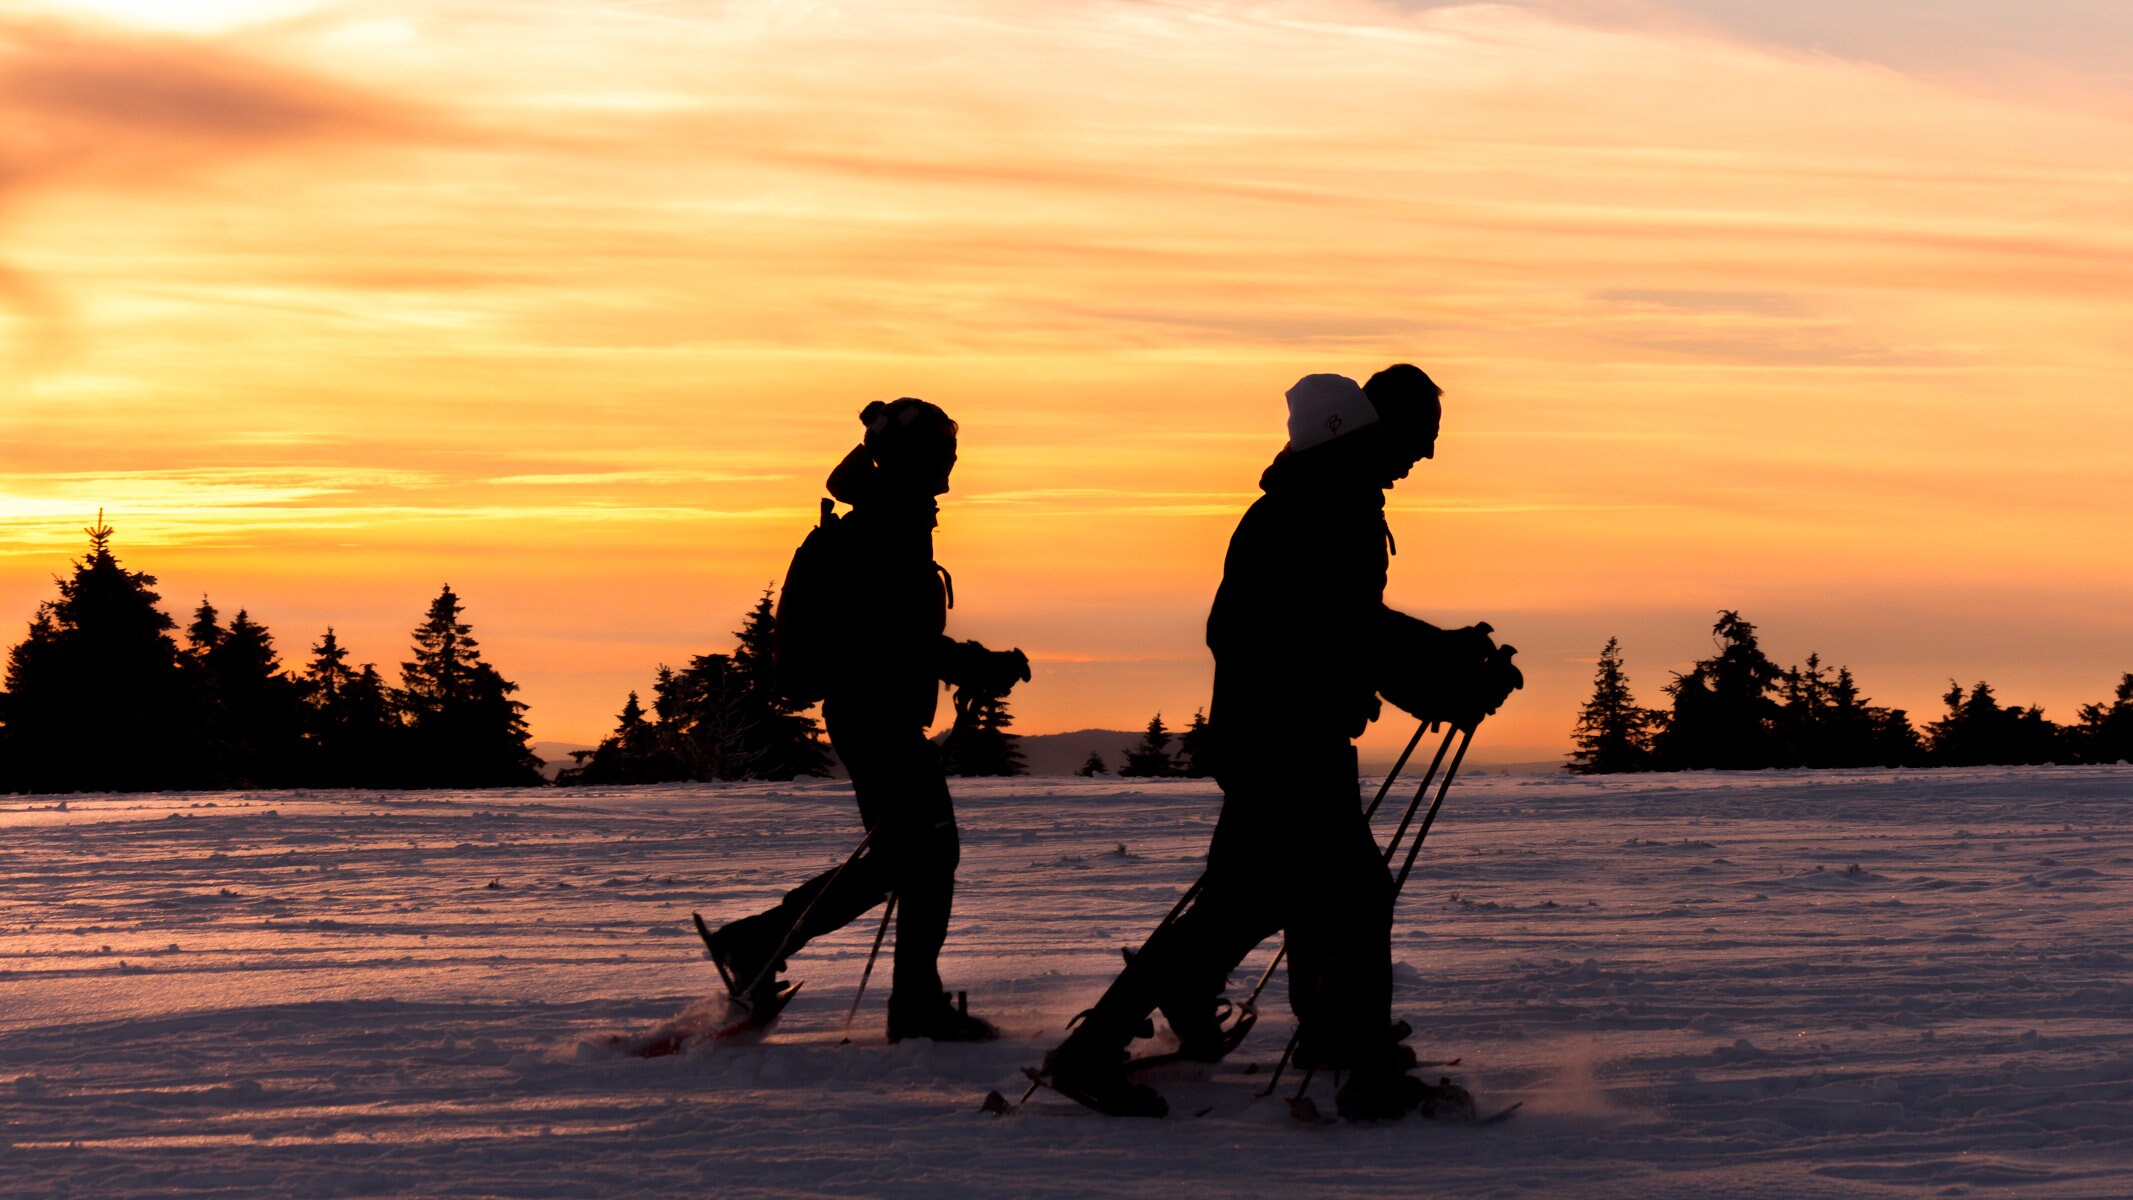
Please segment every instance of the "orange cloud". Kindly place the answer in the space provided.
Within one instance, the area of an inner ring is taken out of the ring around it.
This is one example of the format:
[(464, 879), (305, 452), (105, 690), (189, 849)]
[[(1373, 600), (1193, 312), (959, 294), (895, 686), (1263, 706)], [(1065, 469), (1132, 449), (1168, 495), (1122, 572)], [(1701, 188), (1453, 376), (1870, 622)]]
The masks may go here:
[[(0, 105), (10, 116), (0, 133), (0, 205), (15, 207), (51, 188), (151, 188), (253, 155), (294, 147), (410, 137), (431, 122), (418, 107), (289, 67), (247, 57), (200, 39), (137, 34), (19, 18), (0, 20)], [(72, 305), (27, 268), (0, 263), (0, 308), (20, 323), (11, 364), (19, 374), (41, 372), (67, 349)]]
[(125, 184), (149, 181), (243, 155), (295, 144), (402, 137), (421, 129), (429, 120), (418, 107), (283, 65), (247, 57), (199, 39), (88, 30), (52, 22), (15, 19), (0, 24), (0, 102), (12, 113), (7, 132), (0, 135), (0, 180), (11, 191), (62, 181)]

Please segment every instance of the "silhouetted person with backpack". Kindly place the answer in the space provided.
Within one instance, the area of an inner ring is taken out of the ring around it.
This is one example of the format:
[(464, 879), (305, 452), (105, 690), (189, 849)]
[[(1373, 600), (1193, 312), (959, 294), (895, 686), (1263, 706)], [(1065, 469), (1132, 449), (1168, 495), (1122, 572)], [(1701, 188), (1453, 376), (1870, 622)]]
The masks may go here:
[(1364, 388), (1339, 375), (1309, 375), (1287, 393), (1289, 443), (1260, 478), (1264, 495), (1246, 512), (1233, 536), (1206, 631), (1216, 666), (1208, 736), (1224, 799), (1198, 897), (1174, 922), (1160, 928), (1045, 1063), (1052, 1085), (1090, 1107), (1118, 1115), (1160, 1116), (1167, 1110), (1161, 1095), (1125, 1076), (1126, 1047), (1160, 1007), (1188, 1057), (1212, 1061), (1226, 1052), (1217, 1003), (1229, 972), (1260, 942), (1281, 930), (1288, 936), (1290, 996), (1302, 1030), (1299, 1061), (1348, 1073), (1337, 1097), (1341, 1114), (1358, 1119), (1396, 1118), (1430, 1098), (1430, 1086), (1408, 1074), (1416, 1061), (1390, 1017), (1392, 879), (1361, 810), (1354, 739), (1381, 713), (1380, 695), (1423, 719), (1478, 720), (1519, 684), (1514, 668), (1492, 666), (1496, 649), (1484, 626), (1446, 631), (1384, 606), (1391, 541), (1383, 493), (1434, 452), (1441, 414), (1439, 389), (1420, 369), (1403, 364), (1379, 373)]
[(852, 510), (839, 517), (825, 500), (823, 521), (797, 552), (779, 598), (775, 656), (780, 688), (797, 701), (822, 701), (826, 731), (851, 780), (867, 839), (854, 859), (801, 885), (764, 913), (731, 922), (705, 939), (714, 961), (751, 1004), (776, 996), (784, 958), (817, 937), (845, 926), (894, 894), (898, 899), (896, 946), (888, 1011), (888, 1038), (975, 1041), (997, 1037), (995, 1027), (948, 1002), (936, 964), (949, 922), (960, 844), (939, 750), (927, 737), (943, 680), (970, 696), (1000, 696), (1031, 675), (1021, 650), (996, 651), (943, 634), (953, 583), (933, 559), (932, 533), (956, 458), (958, 426), (940, 408), (921, 400), (905, 398), (861, 410), (866, 436), (830, 474), (827, 490)]

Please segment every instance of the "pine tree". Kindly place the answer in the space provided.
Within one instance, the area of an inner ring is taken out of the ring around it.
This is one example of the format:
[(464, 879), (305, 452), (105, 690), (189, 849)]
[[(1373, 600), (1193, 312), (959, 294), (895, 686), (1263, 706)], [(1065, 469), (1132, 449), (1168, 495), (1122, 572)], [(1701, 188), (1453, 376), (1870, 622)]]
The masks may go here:
[(557, 782), (569, 784), (637, 784), (681, 778), (661, 746), (658, 727), (648, 719), (637, 692), (631, 691), (618, 717), (616, 729), (574, 767), (561, 773)]
[(656, 667), (654, 690), (654, 712), (656, 723), (662, 727), (679, 719), (681, 702), (674, 670), (666, 664), (662, 663)]
[(826, 775), (829, 767), (829, 753), (818, 723), (784, 697), (776, 683), (774, 656), (776, 630), (773, 593), (767, 586), (735, 635), (737, 644), (730, 661), (738, 689), (739, 720), (747, 731), (743, 738), (753, 763), (751, 771), (756, 777), (786, 781), (800, 775)]
[(299, 681), (306, 707), (304, 777), (311, 785), (328, 787), (393, 786), (401, 781), (403, 773), (399, 759), (401, 727), (393, 698), (372, 663), (355, 670), (348, 665), (349, 653), (330, 626), (311, 650), (313, 655)]
[(347, 665), (348, 652), (339, 642), (334, 628), (328, 625), (319, 642), (312, 647), (313, 656), (303, 675), (306, 698), (315, 706), (324, 710), (337, 709), (343, 695), (355, 676), (355, 672)]
[(1125, 763), (1118, 772), (1122, 777), (1170, 777), (1179, 773), (1168, 748), (1171, 736), (1158, 712), (1151, 720), (1140, 743), (1123, 750)]
[(672, 757), (681, 778), (700, 780), (733, 780), (758, 777), (759, 745), (752, 720), (746, 715), (749, 705), (745, 687), (730, 655), (710, 654), (694, 656), (687, 667), (678, 672), (662, 667), (654, 708), (662, 716), (658, 726), (661, 745)]
[(1942, 697), (1947, 706), (1946, 716), (1928, 727), (1933, 762), (1937, 765), (1956, 766), (1989, 765), (2032, 765), (2053, 761), (2062, 736), (2038, 707), (2001, 706), (1989, 683), (1980, 681), (1966, 695), (1963, 688), (1951, 679), (1949, 692)]
[(464, 608), (448, 583), (430, 606), (422, 623), (413, 631), (413, 659), (403, 662), (401, 698), (410, 729), (412, 786), (445, 787), (519, 786), (540, 783), (539, 761), (529, 750), (524, 704), (510, 698), (519, 688), (482, 660), (470, 625), (460, 619)]
[(1636, 704), (1624, 667), (1618, 638), (1609, 637), (1596, 666), (1593, 695), (1582, 708), (1574, 730), (1573, 771), (1585, 774), (1628, 772), (1648, 769), (1652, 759), (1651, 742), (1660, 714)]
[(1760, 650), (1753, 625), (1731, 610), (1721, 611), (1712, 631), (1718, 654), (1677, 675), (1665, 689), (1673, 698), (1672, 712), (1655, 740), (1655, 755), (1663, 769), (1761, 769), (1783, 764), (1787, 754), (1778, 732), (1779, 706), (1770, 694), (1777, 689), (1783, 671)]
[(1868, 708), (1868, 712), (1874, 723), (1874, 753), (1871, 764), (1892, 767), (1927, 765), (1929, 761), (1924, 740), (1911, 721), (1906, 710), (1898, 708)]
[(468, 624), (459, 620), (464, 608), (448, 583), (428, 608), (423, 621), (413, 632), (413, 659), (401, 664), (404, 703), (417, 726), (471, 700), (475, 667), (479, 660), (479, 646)]
[(951, 774), (963, 777), (1018, 776), (1028, 773), (1017, 735), (1007, 732), (1012, 720), (1004, 697), (979, 697), (970, 703), (967, 711), (960, 714), (947, 742), (946, 769)]
[(328, 759), (326, 782), (329, 786), (405, 787), (410, 779), (408, 739), (410, 735), (398, 699), (374, 664), (367, 663), (351, 678), (341, 696), (341, 718)]
[(1197, 709), (1190, 725), (1180, 738), (1179, 771), (1187, 777), (1204, 778), (1213, 775), (1215, 767), (1210, 725), (1203, 709)]
[(1108, 769), (1106, 763), (1097, 751), (1092, 750), (1086, 760), (1076, 772), (1077, 777), (1092, 777), (1108, 774)]
[(618, 723), (615, 733), (618, 743), (628, 757), (639, 760), (649, 760), (656, 750), (654, 726), (647, 720), (637, 692), (633, 690), (628, 693), (625, 705), (618, 715)]
[(187, 649), (195, 656), (203, 656), (222, 641), (225, 631), (219, 623), (219, 614), (204, 592), (192, 622), (186, 630)]
[[(1828, 681), (1811, 734), (1797, 742), (1802, 764), (1812, 767), (1847, 768), (1915, 765), (1921, 758), (1919, 738), (1904, 710), (1873, 706), (1863, 697), (1850, 669), (1840, 666), (1833, 681)], [(1808, 663), (1812, 669), (1818, 661), (1811, 657)]]
[(278, 787), (294, 784), (302, 747), (304, 719), (300, 687), (283, 674), (271, 633), (241, 609), (221, 637), (213, 642), (200, 659), (218, 702), (215, 711), (220, 727), (214, 740), (222, 754), (216, 770), (224, 786)]
[(2112, 702), (2084, 705), (2079, 711), (2080, 724), (2071, 729), (2078, 761), (2108, 764), (2133, 760), (2133, 673), (2125, 673), (2117, 685)]
[(154, 576), (124, 569), (110, 547), (114, 530), (103, 522), (100, 511), (97, 525), (87, 529), (91, 545), (70, 576), (58, 581), (59, 598), (41, 606), (25, 640), (9, 652), (4, 708), (0, 708), (0, 760), (7, 764), (9, 788), (38, 791), (151, 790), (192, 785), (198, 780), (196, 708), (172, 633), (176, 622), (159, 609)]
[(1784, 748), (1779, 757), (1781, 764), (1814, 767), (1830, 765), (1829, 725), (1832, 682), (1817, 653), (1811, 653), (1805, 664), (1781, 671), (1779, 678), (1780, 711), (1778, 717), (1778, 738)]

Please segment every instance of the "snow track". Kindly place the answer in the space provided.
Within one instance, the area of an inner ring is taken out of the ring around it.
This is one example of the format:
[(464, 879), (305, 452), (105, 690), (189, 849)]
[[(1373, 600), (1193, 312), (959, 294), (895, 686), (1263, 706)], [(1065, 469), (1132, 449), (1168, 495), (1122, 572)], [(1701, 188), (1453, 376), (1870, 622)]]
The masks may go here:
[(1526, 1100), (1517, 1122), (1482, 1131), (1422, 1125), (1309, 1129), (1251, 1095), (1290, 1030), (1282, 979), (1271, 987), (1263, 1027), (1215, 1080), (1163, 1084), (1180, 1118), (1109, 1122), (1046, 1093), (1004, 1120), (977, 1112), (985, 1090), (1013, 1087), (1193, 876), (1217, 807), (1204, 783), (1044, 779), (957, 784), (965, 860), (945, 975), (1010, 1036), (988, 1046), (885, 1045), (877, 994), (842, 1047), (840, 1024), (873, 930), (864, 920), (794, 960), (809, 985), (768, 1038), (646, 1061), (615, 1053), (605, 1035), (650, 1030), (718, 987), (687, 920), (750, 911), (850, 850), (858, 823), (837, 784), (474, 793), (279, 793), (27, 798), (0, 801), (0, 1188), (7, 1196), (862, 1196), (1303, 1195), (1869, 1197), (1873, 1196), (2133, 1196), (2133, 769), (2115, 768), (1461, 780), (1407, 889), (1396, 936), (1397, 1004), (1423, 1057), (1450, 1057), (1486, 1106)]

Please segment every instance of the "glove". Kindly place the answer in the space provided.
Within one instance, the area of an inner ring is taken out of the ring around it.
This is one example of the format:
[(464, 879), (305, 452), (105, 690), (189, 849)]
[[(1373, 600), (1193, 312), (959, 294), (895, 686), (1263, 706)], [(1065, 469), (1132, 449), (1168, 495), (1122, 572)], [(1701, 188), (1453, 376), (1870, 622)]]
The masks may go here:
[(1511, 661), (1516, 652), (1514, 647), (1504, 646), (1496, 648), (1482, 674), (1480, 692), (1484, 715), (1493, 715), (1508, 699), (1511, 693), (1522, 689), (1525, 681), (1522, 671)]
[(1497, 646), (1492, 637), (1493, 628), (1484, 621), (1467, 627), (1445, 631), (1442, 652), (1448, 662), (1465, 663), (1489, 660), (1497, 652)]
[(1018, 648), (1005, 651), (992, 651), (973, 640), (954, 644), (950, 658), (951, 672), (944, 677), (970, 695), (991, 697), (1006, 696), (1017, 682), (1028, 682), (1031, 678), (1031, 668), (1026, 655)]
[(1421, 665), (1419, 673), (1381, 690), (1387, 699), (1418, 718), (1433, 724), (1443, 721), (1467, 729), (1498, 710), (1512, 692), (1524, 687), (1523, 674), (1511, 661), (1517, 650), (1510, 646), (1496, 646), (1486, 623), (1444, 632), (1436, 647), (1437, 657)]
[(1510, 694), (1524, 686), (1523, 672), (1511, 661), (1516, 652), (1515, 647), (1501, 646), (1464, 680), (1465, 697), (1449, 706), (1446, 719), (1459, 728), (1472, 729), (1485, 717), (1494, 714), (1507, 700)]
[(1432, 723), (1461, 720), (1474, 711), (1476, 699), (1484, 692), (1483, 675), (1497, 651), (1490, 627), (1485, 622), (1458, 629), (1443, 630), (1405, 617), (1388, 629), (1391, 646), (1377, 689), (1383, 697), (1415, 717)]

